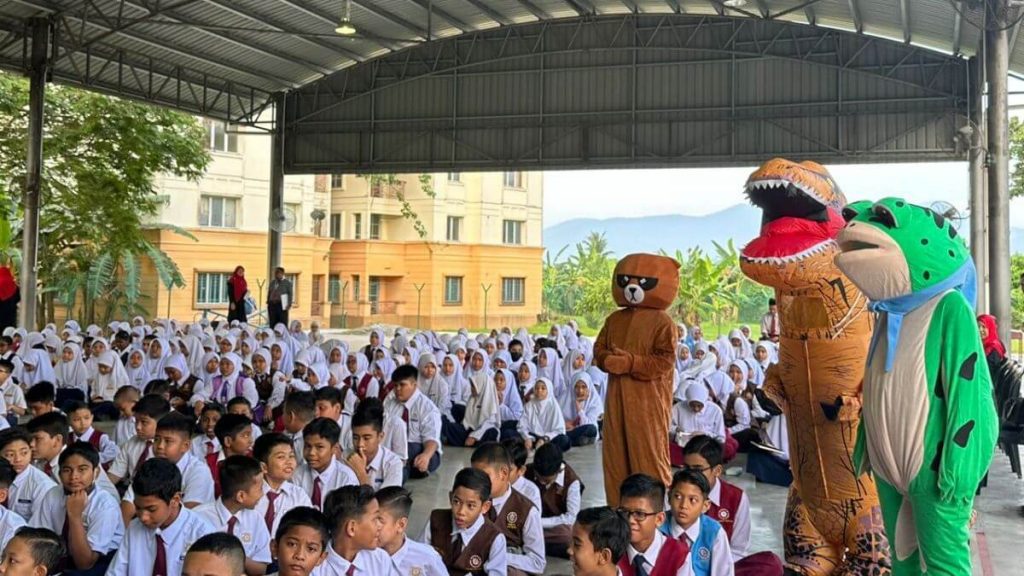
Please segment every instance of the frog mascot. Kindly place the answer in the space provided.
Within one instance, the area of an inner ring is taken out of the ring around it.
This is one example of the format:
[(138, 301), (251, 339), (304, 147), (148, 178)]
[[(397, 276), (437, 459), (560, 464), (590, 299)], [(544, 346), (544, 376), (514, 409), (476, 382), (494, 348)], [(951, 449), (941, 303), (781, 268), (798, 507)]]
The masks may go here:
[(892, 552), (893, 575), (958, 575), (970, 575), (969, 522), (975, 492), (991, 461), (998, 430), (989, 375), (974, 314), (975, 270), (967, 247), (950, 222), (929, 208), (913, 205), (900, 198), (886, 198), (874, 203), (863, 201), (848, 205), (842, 212), (847, 224), (837, 237), (841, 252), (835, 258), (836, 265), (870, 300), (869, 308), (878, 316), (869, 350), (863, 385), (863, 412), (854, 455), (855, 466), (873, 471)]

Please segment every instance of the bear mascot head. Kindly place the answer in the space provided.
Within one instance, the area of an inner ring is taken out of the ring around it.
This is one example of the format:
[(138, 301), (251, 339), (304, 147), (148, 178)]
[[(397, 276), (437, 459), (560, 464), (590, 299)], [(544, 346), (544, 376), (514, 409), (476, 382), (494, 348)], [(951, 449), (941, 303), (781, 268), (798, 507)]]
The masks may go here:
[(625, 256), (617, 264), (613, 274), (613, 294), (616, 304), (621, 307), (635, 307), (665, 310), (672, 304), (678, 292), (680, 264), (670, 257), (651, 254), (638, 253)]

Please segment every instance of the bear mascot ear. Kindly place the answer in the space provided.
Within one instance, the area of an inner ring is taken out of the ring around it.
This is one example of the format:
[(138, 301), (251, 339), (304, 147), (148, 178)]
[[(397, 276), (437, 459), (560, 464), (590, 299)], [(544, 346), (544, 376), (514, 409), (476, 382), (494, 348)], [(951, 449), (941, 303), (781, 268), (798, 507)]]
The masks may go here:
[(680, 264), (674, 259), (666, 256), (642, 253), (626, 255), (617, 263), (612, 280), (612, 291), (616, 304), (622, 307), (638, 307), (664, 310), (671, 306), (678, 292)]

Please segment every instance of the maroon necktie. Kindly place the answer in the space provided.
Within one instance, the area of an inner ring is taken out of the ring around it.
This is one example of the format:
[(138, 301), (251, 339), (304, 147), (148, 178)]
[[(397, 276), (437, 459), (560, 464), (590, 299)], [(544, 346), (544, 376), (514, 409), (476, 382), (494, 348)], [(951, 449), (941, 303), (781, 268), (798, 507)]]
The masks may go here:
[(350, 564), (350, 565), (345, 574), (345, 576), (353, 576), (355, 573), (356, 568), (354, 564)]
[(142, 465), (147, 461), (151, 454), (152, 443), (153, 444), (152, 440), (147, 440), (146, 445), (139, 458), (137, 462), (133, 472), (137, 474)]
[(234, 535), (234, 531), (238, 521), (237, 517), (231, 516), (227, 523), (227, 533), (230, 535)]
[(317, 509), (322, 509), (322, 497), (321, 486), (322, 482), (320, 477), (316, 477), (314, 481), (313, 491), (311, 497), (312, 502)]
[(44, 465), (43, 470), (46, 476), (52, 478), (52, 474), (53, 470), (51, 465), (49, 461)]
[(166, 549), (162, 535), (158, 534), (155, 536), (156, 546), (156, 552), (152, 575), (155, 576), (168, 576)]
[(410, 415), (409, 410), (407, 407), (403, 407), (402, 420), (408, 425), (409, 421), (409, 417)]
[(268, 507), (265, 516), (265, 520), (268, 530), (272, 532), (272, 528), (276, 514), (274, 504), (276, 500), (281, 494), (271, 490), (266, 493), (266, 497), (268, 501)]

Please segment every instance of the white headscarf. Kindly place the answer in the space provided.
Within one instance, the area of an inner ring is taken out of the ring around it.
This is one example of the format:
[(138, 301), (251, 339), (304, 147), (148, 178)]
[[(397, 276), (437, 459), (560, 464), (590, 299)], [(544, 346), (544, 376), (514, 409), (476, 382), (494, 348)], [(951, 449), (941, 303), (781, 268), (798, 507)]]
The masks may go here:
[(438, 367), (438, 373), (447, 383), (449, 394), (449, 404), (454, 403), (462, 404), (465, 391), (467, 387), (464, 375), (461, 369), (457, 354), (452, 353), (444, 357), (452, 362), (453, 366), (453, 371), (451, 375), (445, 375), (443, 365), (444, 359)]
[[(155, 379), (162, 379), (165, 375), (163, 371), (163, 367), (166, 360), (170, 354), (170, 348), (167, 340), (158, 337), (151, 342), (150, 352), (147, 352), (145, 357), (144, 366), (150, 380)], [(160, 345), (160, 356), (156, 358), (151, 357), (152, 345)]]
[(85, 364), (82, 359), (82, 349), (76, 344), (72, 343), (68, 343), (63, 346), (62, 350), (70, 350), (74, 357), (69, 361), (64, 361), (62, 357), (56, 368), (56, 388), (77, 389), (82, 391), (83, 393), (88, 394), (88, 372)]
[(565, 423), (563, 414), (555, 400), (550, 380), (546, 378), (538, 378), (534, 386), (542, 381), (548, 390), (547, 399), (539, 400), (537, 396), (533, 395), (530, 401), (524, 406), (523, 421), (523, 428), (532, 433), (544, 433), (542, 435), (554, 436), (565, 433)]
[[(164, 363), (164, 377), (176, 386), (180, 386), (190, 377), (191, 373), (186, 357), (182, 353), (178, 352), (169, 356)], [(166, 371), (169, 367), (178, 370), (181, 374), (179, 379), (172, 381)]]
[[(598, 418), (603, 414), (603, 404), (600, 395), (597, 391), (589, 374), (583, 370), (575, 374), (570, 380), (572, 384), (566, 397), (561, 403), (562, 412), (566, 420), (570, 421), (575, 420), (578, 416), (583, 415), (596, 422)], [(581, 406), (577, 403), (575, 391), (575, 386), (578, 381), (582, 381), (586, 384), (588, 391), (588, 396)]]
[(318, 382), (315, 386), (311, 384), (314, 389), (320, 389), (329, 386), (330, 382), (330, 377), (331, 375), (327, 363), (318, 362), (309, 366), (308, 372), (316, 375)]
[[(495, 372), (495, 377), (500, 373), (505, 377), (506, 387), (499, 403), (502, 421), (509, 420), (514, 420), (518, 421), (522, 416), (523, 412), (523, 404), (519, 392), (516, 388), (516, 380), (514, 375), (511, 370), (505, 369), (500, 369)], [(496, 394), (502, 394), (497, 389), (497, 385), (495, 381), (495, 388)]]
[(131, 384), (124, 366), (116, 354), (108, 350), (101, 355), (98, 360), (98, 364), (112, 368), (111, 372), (106, 375), (98, 373), (97, 379), (93, 386), (92, 392), (92, 396), (98, 396), (102, 398), (106, 401), (113, 401), (114, 396), (118, 389), (122, 387)]
[[(145, 354), (143, 350), (139, 349), (132, 349), (129, 353), (129, 362), (125, 367), (126, 374), (129, 384), (135, 387), (142, 393), (149, 380), (145, 367)], [(132, 367), (130, 361), (132, 356), (139, 355), (142, 361), (137, 369)]]
[[(23, 349), (18, 351), (22, 358), (22, 364), (21, 373), (18, 378), (19, 381), (26, 389), (37, 383), (46, 381), (47, 382), (54, 383), (57, 378), (48, 353), (44, 350), (33, 348)], [(31, 372), (27, 370), (26, 365), (31, 365), (35, 367)]]
[(533, 387), (537, 379), (537, 370), (536, 365), (531, 362), (525, 360), (519, 365), (521, 370), (524, 366), (528, 370), (529, 376), (526, 380), (519, 380), (519, 385), (521, 396), (529, 401)]
[(542, 369), (539, 365), (539, 357), (538, 362), (537, 379), (545, 378), (550, 382), (552, 387), (548, 392), (558, 401), (565, 397), (566, 386), (558, 357), (557, 351), (551, 348), (542, 348), (539, 352), (540, 355), (544, 355), (547, 361), (547, 366)]
[[(435, 356), (431, 353), (425, 353), (419, 356), (417, 367), (419, 371), (419, 390), (425, 395), (435, 404), (442, 415), (450, 416), (451, 406), (450, 388), (446, 379), (442, 377), (442, 366), (437, 363)], [(433, 377), (428, 379), (423, 376), (424, 368), (429, 364), (435, 365), (435, 373)]]
[(482, 427), (487, 422), (495, 419), (498, 412), (497, 394), (493, 381), (485, 371), (480, 371), (469, 378), (470, 387), (476, 389), (476, 397), (470, 396), (467, 402), (463, 424), (467, 430), (476, 430)]

